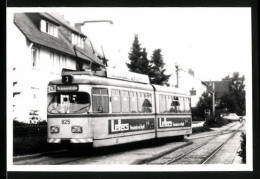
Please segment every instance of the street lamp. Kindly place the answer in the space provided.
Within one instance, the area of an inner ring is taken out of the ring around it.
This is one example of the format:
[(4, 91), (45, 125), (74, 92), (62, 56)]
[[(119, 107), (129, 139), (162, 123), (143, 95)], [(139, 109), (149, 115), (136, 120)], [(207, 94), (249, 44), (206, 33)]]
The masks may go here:
[(80, 26), (82, 26), (86, 23), (96, 23), (107, 22), (111, 24), (112, 26), (113, 22), (114, 21), (108, 20), (92, 20), (88, 21), (84, 21), (79, 23), (75, 23), (75, 27), (80, 28)]

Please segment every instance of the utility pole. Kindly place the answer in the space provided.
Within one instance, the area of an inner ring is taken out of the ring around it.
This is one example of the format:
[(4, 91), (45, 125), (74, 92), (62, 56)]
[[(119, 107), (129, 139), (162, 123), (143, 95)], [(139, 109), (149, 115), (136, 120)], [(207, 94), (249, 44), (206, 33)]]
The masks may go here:
[(212, 82), (212, 114), (214, 118), (215, 116), (215, 84), (216, 83)]
[(176, 78), (177, 81), (176, 88), (180, 87), (179, 86), (179, 68), (177, 64), (175, 64), (176, 72), (176, 76), (177, 80)]

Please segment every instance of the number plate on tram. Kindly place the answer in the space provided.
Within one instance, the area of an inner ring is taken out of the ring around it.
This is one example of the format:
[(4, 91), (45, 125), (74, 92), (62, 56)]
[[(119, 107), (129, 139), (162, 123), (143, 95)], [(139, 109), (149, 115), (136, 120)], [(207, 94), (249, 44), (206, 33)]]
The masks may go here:
[(70, 119), (63, 119), (62, 122), (62, 124), (70, 124)]

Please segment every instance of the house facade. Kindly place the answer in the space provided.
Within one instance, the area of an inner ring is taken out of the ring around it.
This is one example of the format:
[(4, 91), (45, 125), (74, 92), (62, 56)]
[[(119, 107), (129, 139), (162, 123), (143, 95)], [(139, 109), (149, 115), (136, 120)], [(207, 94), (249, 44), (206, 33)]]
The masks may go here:
[[(179, 70), (178, 73), (178, 77), (174, 75), (172, 75), (169, 81), (172, 87), (176, 87), (180, 89), (186, 93), (191, 95), (191, 107), (196, 107), (197, 103), (198, 103), (199, 99), (203, 93), (207, 90), (207, 87), (201, 83), (201, 81), (195, 76), (195, 72), (191, 69), (187, 70), (189, 71)], [(178, 79), (178, 80), (176, 79), (177, 77)]]
[(12, 91), (13, 95), (12, 104), (12, 115), (13, 119), (19, 121), (27, 123), (37, 123), (41, 121), (47, 120), (47, 112), (46, 108), (47, 104), (47, 85), (50, 80), (60, 78), (62, 69), (64, 68), (74, 70), (101, 70), (105, 69), (102, 59), (96, 54), (94, 49), (87, 42), (87, 36), (84, 34), (77, 28), (69, 24), (61, 15), (53, 13), (13, 13), (12, 22), (8, 21), (7, 42), (7, 60), (11, 65), (8, 79), (12, 81)]

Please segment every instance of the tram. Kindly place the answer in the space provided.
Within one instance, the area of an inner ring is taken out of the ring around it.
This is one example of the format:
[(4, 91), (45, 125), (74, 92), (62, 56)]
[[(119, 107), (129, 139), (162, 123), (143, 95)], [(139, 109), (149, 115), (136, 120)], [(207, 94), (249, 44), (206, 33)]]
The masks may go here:
[(140, 74), (129, 72), (121, 74), (110, 68), (103, 72), (74, 71), (68, 70), (63, 70), (61, 79), (50, 81), (48, 85), (47, 103), (48, 143), (90, 143), (94, 147), (108, 146), (157, 138), (188, 135), (192, 133), (191, 122), (192, 122), (190, 104), (190, 96), (174, 88), (150, 84), (148, 76)]

